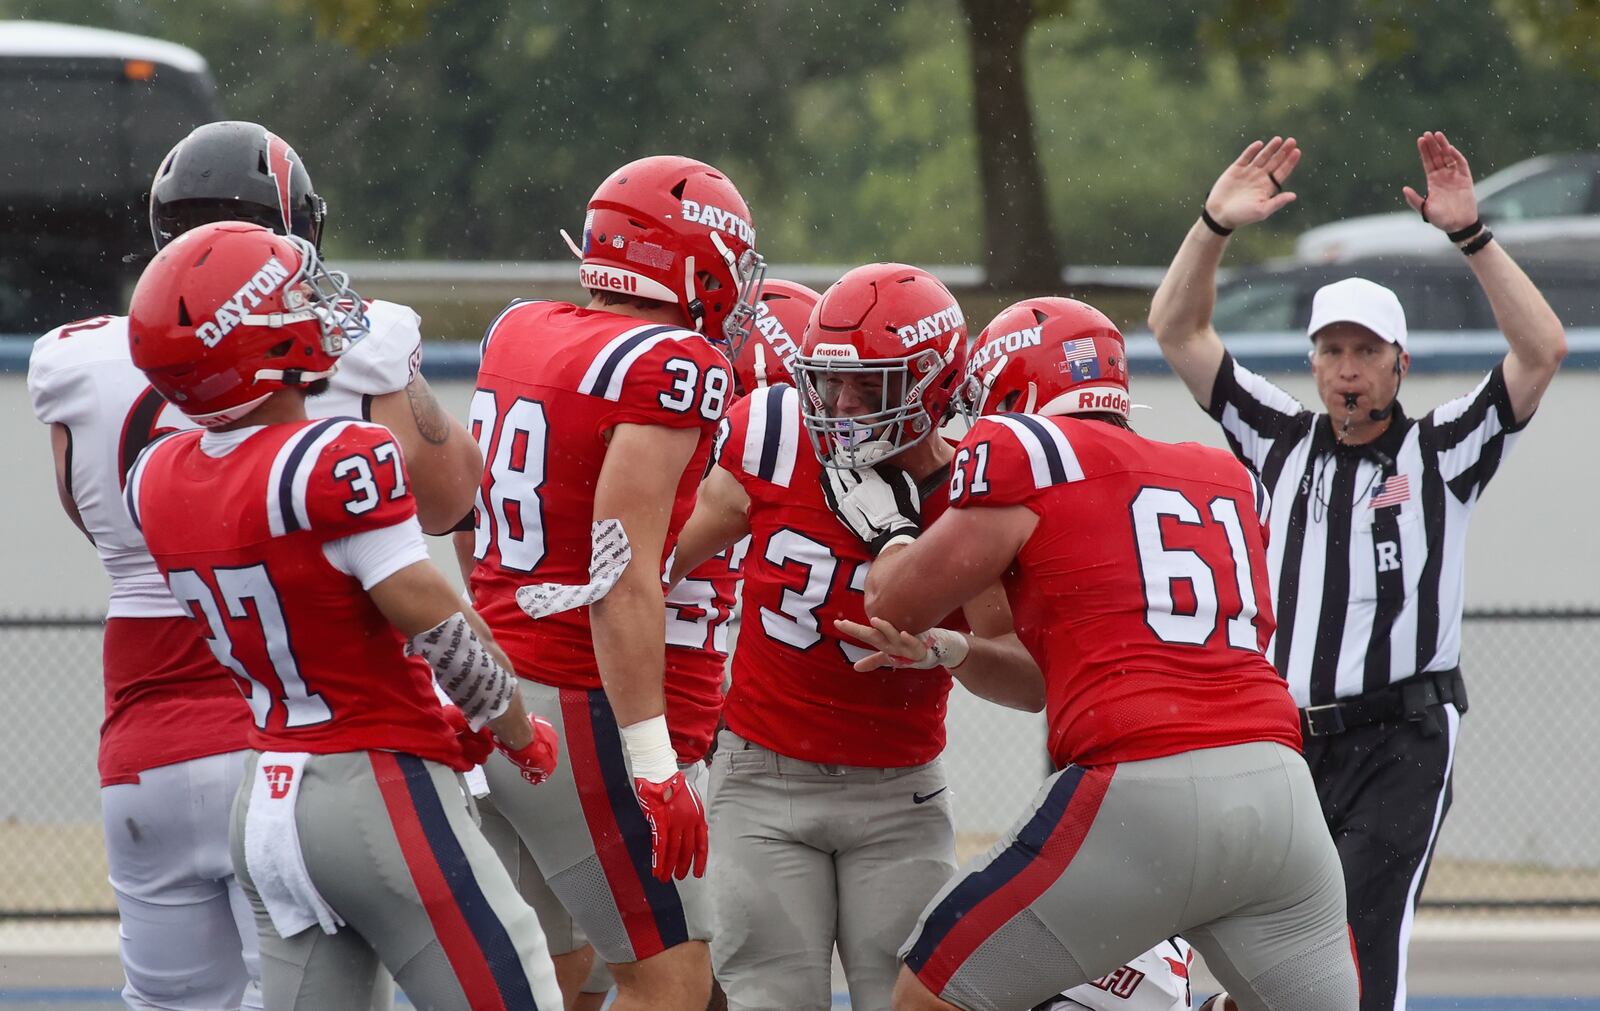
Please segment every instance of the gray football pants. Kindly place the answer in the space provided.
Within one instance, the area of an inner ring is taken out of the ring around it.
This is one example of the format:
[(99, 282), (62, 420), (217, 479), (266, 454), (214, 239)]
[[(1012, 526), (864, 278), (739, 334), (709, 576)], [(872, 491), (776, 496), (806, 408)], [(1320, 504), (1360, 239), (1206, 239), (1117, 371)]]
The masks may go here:
[(724, 729), (713, 759), (709, 878), (718, 928), (712, 940), (713, 966), (732, 1011), (818, 1011), (832, 1007), (832, 953), (837, 944), (856, 1011), (888, 1010), (899, 965), (898, 949), (913, 928), (919, 911), (955, 870), (954, 832), (941, 762), (897, 769), (825, 766), (782, 756)]
[(268, 1011), (345, 1011), (369, 1006), (381, 962), (416, 1007), (444, 1011), (559, 1009), (562, 1005), (542, 933), (532, 910), (520, 899), (505, 870), (475, 824), (458, 776), (446, 766), (390, 751), (312, 755), (306, 763), (295, 808), (300, 843), (311, 882), (346, 924), (331, 936), (314, 926), (287, 938), (279, 937), (251, 879), (244, 851), (245, 822), (259, 754), (246, 758), (245, 784), (236, 798), (230, 842), (237, 875), (254, 911), (260, 939), (262, 986)]
[(1026, 811), (999, 842), (949, 883), (925, 910), (903, 953), (908, 966), (931, 991), (967, 1011), (1025, 1008), (1111, 971), (1164, 937), (1180, 934), (1192, 943), (1243, 1011), (1353, 1011), (1357, 1005), (1357, 975), (1346, 918), (1343, 875), (1302, 756), (1278, 744), (1252, 743), (1092, 768), (1070, 766), (1048, 779)]
[(662, 882), (651, 874), (651, 829), (638, 804), (626, 753), (608, 700), (602, 690), (562, 689), (523, 679), (520, 686), (526, 709), (551, 721), (559, 738), (559, 766), (537, 790), (527, 790), (516, 769), (501, 755), (492, 756), (484, 768), (496, 809), (515, 829), (551, 891), (601, 958), (614, 965), (640, 961), (683, 943), (709, 939), (710, 902), (704, 879), (692, 877)]

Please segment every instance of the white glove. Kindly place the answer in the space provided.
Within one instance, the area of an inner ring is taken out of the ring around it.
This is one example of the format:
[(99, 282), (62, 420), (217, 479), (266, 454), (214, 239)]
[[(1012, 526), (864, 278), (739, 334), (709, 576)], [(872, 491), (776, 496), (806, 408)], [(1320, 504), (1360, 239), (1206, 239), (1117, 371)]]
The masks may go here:
[(620, 520), (606, 519), (592, 523), (589, 580), (586, 584), (547, 583), (524, 585), (516, 590), (516, 599), (522, 610), (532, 618), (540, 618), (591, 604), (605, 596), (615, 584), (632, 559), (631, 546)]
[(886, 467), (847, 470), (824, 467), (822, 471), (822, 486), (828, 506), (841, 523), (867, 545), (874, 558), (893, 543), (909, 543), (921, 532), (920, 497), (915, 478), (899, 468)]

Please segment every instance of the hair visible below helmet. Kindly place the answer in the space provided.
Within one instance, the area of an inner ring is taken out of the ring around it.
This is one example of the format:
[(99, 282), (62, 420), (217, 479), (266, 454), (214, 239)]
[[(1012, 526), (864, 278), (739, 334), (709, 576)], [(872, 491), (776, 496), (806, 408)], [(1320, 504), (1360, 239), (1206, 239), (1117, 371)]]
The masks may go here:
[[(967, 327), (958, 303), (945, 286), (928, 272), (902, 263), (879, 263), (853, 269), (828, 288), (813, 311), (793, 369), (801, 397), (803, 421), (820, 460), (828, 467), (854, 469), (882, 462), (921, 442), (946, 419), (967, 362)], [(847, 380), (882, 379), (881, 403), (877, 409), (857, 414), (836, 413), (837, 389)]]
[(279, 389), (304, 387), (333, 374), (339, 357), (367, 331), (363, 305), (343, 274), (326, 270), (311, 242), (297, 236), (279, 236), (261, 226), (233, 221), (203, 225), (186, 232), (160, 252), (146, 268), (134, 290), (128, 317), (132, 360), (159, 393), (202, 427), (218, 427), (241, 419)]
[(1129, 412), (1129, 376), (1124, 340), (1113, 322), (1094, 307), (1068, 297), (1038, 297), (1019, 302), (1000, 312), (978, 337), (969, 359), (967, 388), (974, 416), (1012, 412), (1051, 415), (1106, 413), (1127, 417)]
[(288, 144), (259, 124), (237, 121), (222, 121), (199, 126), (175, 146), (159, 166), (151, 186), (149, 214), (153, 241), (158, 250), (189, 229), (219, 221), (247, 221), (266, 227), (281, 235), (296, 235), (319, 248), (327, 203), (313, 191), (310, 177), (300, 158)]
[(794, 384), (792, 364), (800, 352), (800, 342), (811, 312), (821, 297), (820, 293), (800, 283), (777, 279), (765, 279), (755, 309), (754, 321), (747, 339), (733, 348), (731, 360), (736, 383), (742, 395), (773, 384)]
[(747, 206), (732, 182), (708, 164), (680, 156), (652, 156), (632, 162), (613, 172), (595, 192), (588, 204), (581, 249), (564, 230), (561, 234), (581, 262), (579, 282), (592, 292), (607, 292), (678, 305), (689, 325), (722, 346), (741, 344), (748, 334), (766, 265), (755, 251), (755, 232)]

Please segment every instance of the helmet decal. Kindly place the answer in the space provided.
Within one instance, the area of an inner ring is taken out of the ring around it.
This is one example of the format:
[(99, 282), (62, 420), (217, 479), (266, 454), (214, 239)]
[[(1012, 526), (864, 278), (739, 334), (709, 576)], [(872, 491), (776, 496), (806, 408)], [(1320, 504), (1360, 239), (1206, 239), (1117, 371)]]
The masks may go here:
[(276, 186), (279, 198), (278, 205), (282, 216), (283, 234), (291, 234), (293, 230), (292, 212), (291, 179), (295, 154), (287, 143), (270, 131), (264, 131), (267, 143), (266, 160), (267, 173)]
[[(290, 271), (275, 255), (271, 255), (263, 266), (216, 310), (212, 317), (196, 325), (195, 337), (208, 347), (214, 347), (243, 320), (250, 310), (260, 305), (264, 297), (279, 289), (290, 278)], [(286, 298), (285, 303), (290, 309), (299, 308)]]

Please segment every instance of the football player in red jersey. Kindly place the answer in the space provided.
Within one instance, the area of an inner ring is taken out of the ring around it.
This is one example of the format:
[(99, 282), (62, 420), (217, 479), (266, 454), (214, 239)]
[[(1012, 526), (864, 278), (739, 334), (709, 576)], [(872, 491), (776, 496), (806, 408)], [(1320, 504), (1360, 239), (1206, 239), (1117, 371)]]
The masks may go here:
[[(678, 575), (747, 535), (741, 621), (723, 730), (713, 760), (713, 892), (716, 902), (715, 969), (731, 1008), (826, 1009), (832, 1002), (831, 961), (837, 944), (855, 1007), (886, 1007), (898, 968), (897, 947), (914, 925), (916, 911), (954, 871), (954, 834), (940, 755), (951, 670), (931, 662), (916, 670), (864, 671), (854, 666), (873, 652), (836, 632), (834, 618), (864, 619), (861, 593), (874, 552), (835, 519), (828, 505), (829, 475), (871, 452), (898, 465), (907, 497), (944, 485), (952, 448), (934, 434), (962, 377), (967, 336), (960, 310), (946, 288), (925, 271), (901, 264), (875, 264), (854, 269), (827, 290), (811, 314), (794, 367), (800, 386), (759, 386), (735, 406), (719, 434), (717, 454), (679, 544), (674, 569)], [(998, 585), (991, 600), (965, 610), (975, 634), (941, 630), (939, 659), (976, 692), (992, 695), (994, 674), (1021, 663), (1034, 684), (1000, 698), (1022, 709), (1042, 706), (1042, 680), (1012, 631)]]
[[(713, 556), (672, 587), (666, 598), (665, 704), (668, 728), (680, 767), (707, 761), (721, 718), (731, 619), (737, 603), (740, 573), (749, 542), (748, 536)], [(787, 364), (799, 351), (795, 336), (803, 333), (805, 323), (820, 294), (802, 284), (770, 278), (763, 281), (752, 327), (733, 355), (734, 387), (739, 394), (774, 383), (793, 382)], [(603, 961), (595, 962), (586, 938), (543, 879), (525, 848), (508, 840), (515, 857), (503, 853), (522, 893), (538, 913), (553, 950), (564, 993), (582, 995), (569, 1000), (568, 1011), (596, 1011), (614, 982)], [(495, 812), (485, 818), (486, 834), (499, 831), (503, 821)], [(701, 798), (709, 805), (708, 791)]]
[[(721, 719), (729, 642), (728, 623), (737, 604), (741, 569), (750, 544), (747, 536), (718, 552), (672, 586), (667, 597), (666, 703), (669, 728), (680, 763), (703, 762), (712, 750), (713, 739)], [(793, 382), (790, 365), (799, 352), (798, 338), (821, 293), (791, 281), (769, 278), (763, 281), (750, 331), (739, 346), (731, 348), (734, 383), (738, 396), (773, 384)]]
[[(486, 631), (427, 559), (401, 452), (387, 428), (351, 419), (308, 420), (304, 407), (366, 324), (362, 303), (340, 274), (324, 269), (312, 243), (250, 223), (201, 225), (174, 240), (152, 261), (135, 289), (128, 320), (132, 360), (157, 390), (203, 429), (170, 433), (143, 450), (128, 476), (124, 500), (170, 590), (247, 697), (250, 749), (230, 837), (235, 869), (256, 914), (266, 1006), (363, 1007), (369, 1003), (380, 963), (421, 1006), (468, 1009), (555, 1006), (560, 996), (535, 916), (515, 895), (503, 868), (475, 825), (459, 776), (497, 748), (530, 784), (546, 779), (556, 764), (554, 728), (527, 715)], [(459, 709), (447, 711), (434, 696), (435, 679)]]
[[(235, 880), (228, 845), (228, 810), (243, 773), (249, 711), (166, 587), (120, 501), (124, 476), (141, 450), (161, 432), (192, 426), (175, 405), (168, 404), (130, 361), (126, 317), (107, 315), (58, 327), (35, 342), (27, 382), (36, 415), (50, 427), (59, 494), (66, 513), (92, 541), (112, 582), (103, 653), (106, 711), (100, 742), (101, 799), (110, 879), (118, 905), (126, 1000), (134, 1006), (260, 1007), (254, 921)], [(441, 533), (468, 511), (483, 460), (463, 425), (441, 411), (419, 369), (421, 336), (415, 311), (393, 302), (369, 301), (364, 304), (368, 332), (341, 361), (327, 392), (307, 403), (312, 417), (362, 417), (388, 425), (405, 456), (423, 529)], [(197, 127), (163, 159), (151, 187), (150, 228), (157, 250), (191, 227), (216, 221), (247, 220), (318, 243), (328, 214), (301, 159), (282, 139), (256, 123), (220, 122)], [(174, 822), (173, 810), (200, 812), (190, 821)]]
[(471, 588), (479, 609), (512, 660), (530, 707), (551, 712), (562, 738), (562, 768), (541, 792), (515, 791), (515, 771), (494, 760), (486, 767), (496, 807), (513, 824), (546, 880), (618, 980), (617, 1008), (704, 1008), (710, 992), (708, 903), (703, 894), (707, 829), (696, 781), (704, 766), (681, 767), (664, 712), (665, 610), (660, 568), (691, 505), (718, 424), (734, 392), (722, 344), (749, 331), (762, 271), (748, 209), (731, 181), (710, 166), (685, 158), (659, 155), (622, 166), (600, 185), (587, 207), (578, 278), (592, 295), (587, 307), (551, 302), (514, 302), (487, 329), (469, 422), (488, 461), (478, 497)]
[[(1345, 917), (1342, 873), (1301, 755), (1297, 714), (1281, 680), (1261, 652), (1274, 628), (1266, 583), (1266, 492), (1245, 468), (1221, 450), (1143, 440), (1128, 428), (1127, 360), (1121, 336), (1102, 314), (1072, 299), (1046, 298), (1021, 302), (998, 315), (972, 352), (982, 418), (957, 448), (949, 486), (950, 508), (920, 535), (885, 549), (866, 580), (867, 610), (887, 633), (924, 629), (997, 578), (1003, 578), (1020, 635), (1045, 672), (1054, 773), (1007, 835), (942, 889), (902, 950), (906, 964), (894, 994), (896, 1009), (1027, 1007), (1116, 968), (1158, 940), (1180, 932), (1200, 950), (1241, 1008), (1349, 1010), (1357, 1000), (1357, 978)], [(859, 494), (869, 515), (893, 515), (893, 485), (866, 471)]]

